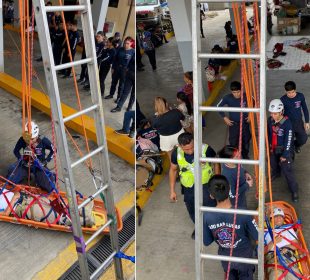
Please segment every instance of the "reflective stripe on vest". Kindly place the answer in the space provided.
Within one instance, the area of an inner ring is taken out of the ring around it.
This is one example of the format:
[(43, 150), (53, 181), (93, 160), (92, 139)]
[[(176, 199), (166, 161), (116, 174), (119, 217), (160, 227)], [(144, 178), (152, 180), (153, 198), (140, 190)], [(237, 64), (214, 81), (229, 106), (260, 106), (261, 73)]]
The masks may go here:
[[(185, 158), (184, 152), (179, 146), (177, 149), (177, 161), (180, 171), (179, 170), (180, 177), (180, 181), (183, 186), (187, 188), (189, 188), (193, 187), (194, 183), (194, 163), (191, 164), (187, 162)], [(208, 163), (203, 163), (202, 165), (201, 163), (202, 173), (202, 184), (207, 184), (213, 174), (212, 166)], [(202, 158), (206, 158), (206, 152), (208, 148), (208, 144), (203, 144), (202, 149)]]

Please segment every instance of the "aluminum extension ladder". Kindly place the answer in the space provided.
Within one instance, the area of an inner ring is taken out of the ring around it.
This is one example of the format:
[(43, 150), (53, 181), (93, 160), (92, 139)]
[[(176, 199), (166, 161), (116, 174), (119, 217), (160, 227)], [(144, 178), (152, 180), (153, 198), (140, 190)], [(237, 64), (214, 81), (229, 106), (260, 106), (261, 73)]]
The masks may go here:
[[(265, 168), (265, 127), (266, 91), (266, 51), (265, 47), (266, 41), (266, 13), (267, 9), (266, 4), (266, 0), (261, 0), (261, 12), (260, 17), (261, 29), (260, 54), (223, 54), (201, 53), (201, 42), (199, 30), (200, 8), (200, 3), (214, 3), (219, 2), (223, 3), (242, 2), (242, 0), (192, 0), (192, 38), (193, 60), (193, 78), (194, 100), (194, 120), (201, 120), (203, 112), (251, 112), (260, 114), (259, 120), (260, 124), (259, 133), (259, 160), (252, 160), (212, 158), (201, 158), (202, 136), (202, 128), (200, 122), (194, 122), (194, 148), (195, 182), (201, 182), (201, 168), (200, 164), (203, 162), (218, 163), (227, 163), (259, 165), (259, 211), (227, 209), (222, 209), (202, 206), (202, 189), (200, 184), (195, 184), (195, 234), (195, 254), (196, 276), (196, 280), (209, 279), (213, 278), (203, 277), (203, 260), (229, 261), (234, 262), (258, 265), (258, 279), (264, 279), (264, 190)], [(242, 108), (224, 107), (202, 106), (202, 82), (201, 75), (202, 65), (201, 58), (238, 59), (260, 59), (260, 108)], [(258, 216), (259, 237), (258, 244), (258, 259), (223, 256), (208, 254), (203, 254), (202, 225), (203, 212), (208, 212), (221, 213), (236, 213), (240, 215), (249, 215)], [(254, 2), (252, 1), (246, 0), (246, 2)]]
[[(72, 221), (73, 233), (78, 254), (79, 263), (82, 279), (96, 279), (103, 271), (109, 262), (114, 258), (116, 280), (123, 280), (123, 274), (121, 260), (114, 257), (119, 250), (119, 246), (116, 217), (113, 194), (111, 188), (111, 179), (109, 162), (102, 103), (98, 79), (98, 71), (94, 40), (94, 35), (90, 2), (89, 0), (79, 0), (79, 5), (65, 6), (45, 6), (44, 0), (33, 0), (34, 7), (45, 73), (53, 118), (55, 122), (55, 127), (59, 152), (62, 168)], [(81, 15), (86, 51), (86, 58), (81, 60), (55, 66), (53, 55), (47, 19), (47, 12), (55, 12), (57, 11), (80, 11)], [(91, 91), (92, 106), (82, 110), (70, 116), (63, 118), (56, 71), (65, 69), (84, 64), (87, 64)], [(69, 153), (68, 143), (65, 131), (64, 123), (68, 121), (86, 114), (91, 111), (94, 113), (98, 148), (76, 161), (72, 163)], [(99, 153), (100, 163), (100, 176), (101, 181), (100, 186), (96, 192), (82, 204), (78, 206), (75, 197), (75, 186), (73, 173), (72, 169), (90, 158)], [(104, 193), (106, 198), (105, 204), (107, 211), (108, 221), (84, 243), (81, 225), (79, 219), (79, 210), (97, 196)], [(90, 276), (88, 265), (86, 248), (106, 227), (110, 228), (111, 247), (113, 252)]]

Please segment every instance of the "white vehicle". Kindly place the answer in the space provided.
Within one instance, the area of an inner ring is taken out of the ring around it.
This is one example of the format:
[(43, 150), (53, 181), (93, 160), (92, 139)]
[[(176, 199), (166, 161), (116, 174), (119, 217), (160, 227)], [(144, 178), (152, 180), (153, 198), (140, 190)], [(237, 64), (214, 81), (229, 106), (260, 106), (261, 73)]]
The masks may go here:
[(144, 23), (147, 26), (152, 26), (160, 24), (164, 16), (169, 14), (166, 0), (136, 0), (136, 21)]

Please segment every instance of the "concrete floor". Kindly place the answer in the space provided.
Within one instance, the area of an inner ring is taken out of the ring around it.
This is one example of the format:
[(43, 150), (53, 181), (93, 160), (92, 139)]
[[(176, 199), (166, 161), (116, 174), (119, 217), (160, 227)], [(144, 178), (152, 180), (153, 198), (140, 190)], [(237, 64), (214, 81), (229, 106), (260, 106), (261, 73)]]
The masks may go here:
[[(195, 279), (195, 243), (190, 237), (194, 227), (188, 215), (179, 189), (177, 190), (179, 197), (177, 203), (170, 203), (169, 198), (169, 186), (168, 175), (153, 193), (151, 198), (144, 209), (144, 214), (142, 225), (137, 228), (137, 280), (144, 279), (153, 280), (158, 279), (181, 280)], [(142, 111), (149, 117), (154, 113), (153, 101), (155, 96), (164, 96), (172, 104), (176, 103), (176, 93), (183, 84), (183, 73), (175, 39), (171, 39), (169, 43), (161, 47), (157, 51), (158, 68), (156, 72), (152, 71), (145, 56), (142, 61), (146, 66), (144, 72), (137, 72), (137, 95)], [(300, 202), (293, 204), (299, 216), (303, 222), (303, 232), (307, 242), (310, 243), (310, 225), (305, 222), (310, 210), (310, 206), (307, 198), (310, 194), (310, 183), (306, 176), (310, 166), (308, 162), (310, 155), (309, 142), (302, 148), (302, 153), (297, 155), (294, 167), (300, 188)], [(279, 98), (284, 92), (283, 85), (288, 80), (295, 80), (298, 90), (307, 94), (309, 87), (306, 81), (310, 74), (301, 74), (294, 71), (286, 71), (276, 70), (267, 72), (267, 102), (274, 98)], [(225, 144), (226, 129), (223, 122), (217, 113), (208, 113), (205, 118), (207, 126), (204, 132), (204, 140), (217, 151)], [(285, 200), (291, 204), (291, 198), (284, 179), (280, 178), (273, 183), (273, 200)], [(223, 279), (224, 275), (219, 262), (207, 261), (204, 265), (204, 271), (215, 280)], [(248, 204), (250, 209), (256, 209), (258, 204), (255, 195), (255, 188), (251, 188), (247, 196)], [(213, 41), (217, 36), (220, 42), (225, 34), (219, 25), (214, 31), (210, 30), (206, 37), (211, 36)], [(209, 253), (217, 253), (217, 246), (213, 245), (203, 249)], [(218, 98), (229, 92), (229, 81)], [(232, 80), (240, 80), (240, 70), (236, 70)], [(216, 18), (219, 23), (227, 18)], [(267, 192), (266, 202), (270, 196)], [(250, 172), (253, 168), (247, 167)], [(207, 45), (210, 41), (205, 39)], [(310, 102), (308, 97), (308, 107)]]
[[(0, 233), (1, 243), (0, 248), (2, 252), (2, 260), (0, 263), (1, 279), (13, 280), (18, 279), (31, 279), (48, 264), (64, 249), (73, 242), (72, 234), (45, 230), (41, 230), (13, 224), (1, 223), (1, 229)], [(3, 124), (2, 132), (0, 136), (0, 152), (1, 156), (0, 167), (0, 174), (5, 176), (7, 172), (7, 167), (16, 160), (12, 152), (16, 142), (21, 134), (21, 100), (15, 97), (0, 88), (0, 117)], [(134, 181), (134, 171), (133, 167), (109, 152), (112, 181), (112, 187), (115, 201), (118, 201), (126, 194), (133, 191)], [(20, 63), (20, 57), (12, 42), (11, 35), (18, 43), (18, 37), (16, 33), (5, 31), (5, 48), (6, 54), (13, 54), (5, 56), (5, 72), (13, 76), (19, 80), (21, 76)], [(92, 182), (92, 179), (85, 165), (81, 165), (74, 170), (76, 189), (87, 196), (95, 192), (95, 188)], [(107, 125), (117, 129), (121, 128), (123, 112), (113, 114), (108, 111), (115, 106), (113, 100), (104, 101), (104, 113)], [(40, 128), (40, 134), (44, 135), (52, 139), (51, 132), (51, 121), (49, 117), (35, 109), (32, 109), (32, 117), (38, 124)], [(72, 106), (76, 103), (73, 88), (73, 79), (62, 80), (60, 77), (59, 81), (62, 94), (63, 102)], [(41, 82), (34, 79), (34, 87), (42, 91), (40, 82), (45, 89), (45, 79), (42, 63), (35, 62), (34, 67), (40, 78)], [(80, 91), (83, 106), (85, 107), (90, 100), (90, 96), (88, 92)], [(72, 160), (76, 160), (79, 156), (71, 142), (69, 147)], [(85, 141), (80, 137), (75, 140), (85, 154)], [(35, 57), (39, 57), (37, 41), (35, 42)], [(93, 164), (95, 168), (98, 167), (98, 159), (94, 158)], [(107, 89), (109, 89), (111, 80), (109, 76), (107, 83)], [(95, 147), (94, 143), (90, 143), (90, 148), (92, 151)], [(55, 167), (52, 161), (48, 166), (52, 169)], [(61, 170), (59, 162), (58, 163), (58, 170)], [(58, 178), (62, 179), (61, 171)], [(71, 130), (72, 135), (77, 135)]]

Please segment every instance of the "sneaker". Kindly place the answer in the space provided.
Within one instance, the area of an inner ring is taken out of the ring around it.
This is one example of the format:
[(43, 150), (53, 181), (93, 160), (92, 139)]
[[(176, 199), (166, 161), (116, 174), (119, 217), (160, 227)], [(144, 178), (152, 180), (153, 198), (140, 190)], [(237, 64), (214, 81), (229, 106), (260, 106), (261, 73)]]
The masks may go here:
[(113, 95), (108, 95), (103, 98), (105, 99), (112, 99), (113, 97)]
[(192, 240), (195, 240), (195, 230), (194, 230), (191, 236)]
[[(110, 113), (119, 112), (121, 111), (121, 108), (117, 106), (118, 107), (116, 107), (110, 111), (112, 112)], [(127, 134), (128, 134), (128, 133), (127, 132)]]
[(121, 129), (119, 130), (115, 130), (115, 133), (122, 135), (128, 135), (128, 132), (124, 131), (126, 130)]
[(130, 131), (128, 137), (133, 138), (135, 137), (135, 131)]
[(89, 90), (90, 89), (90, 85), (89, 84), (85, 84), (83, 87), (84, 90)]
[(85, 82), (85, 79), (80, 79), (76, 82), (80, 84), (81, 84)]
[(298, 192), (293, 192), (292, 195), (292, 201), (294, 202), (298, 202), (299, 199)]
[(295, 151), (296, 153), (300, 153), (301, 151), (300, 147), (295, 147)]

